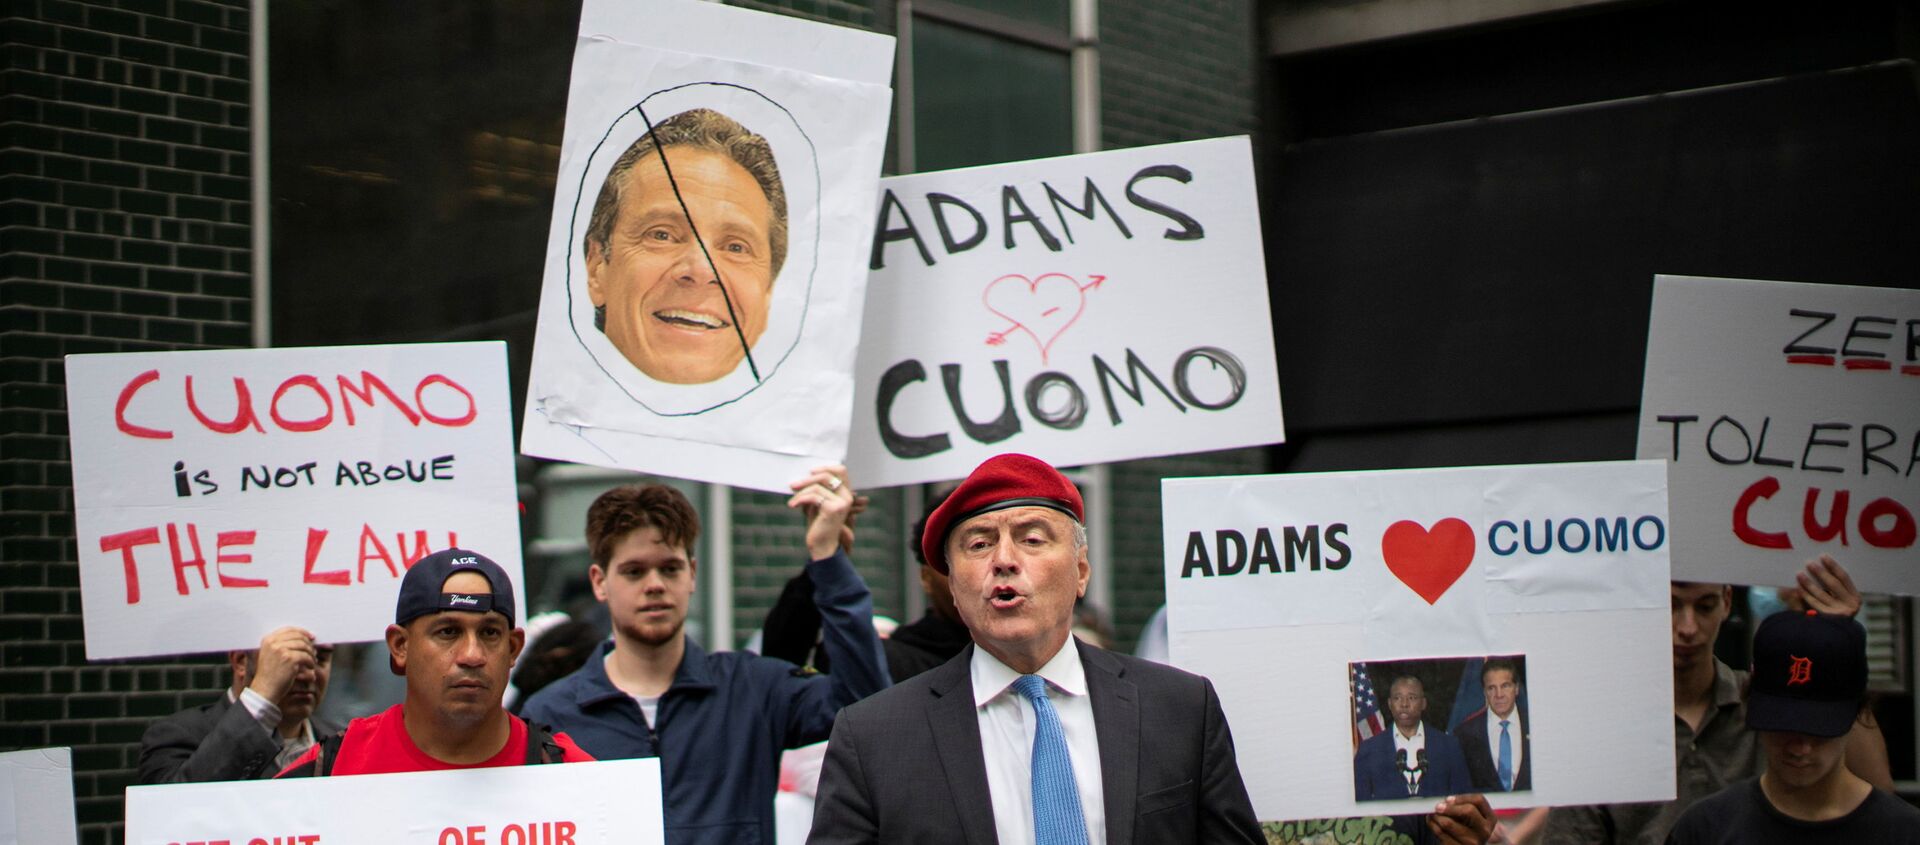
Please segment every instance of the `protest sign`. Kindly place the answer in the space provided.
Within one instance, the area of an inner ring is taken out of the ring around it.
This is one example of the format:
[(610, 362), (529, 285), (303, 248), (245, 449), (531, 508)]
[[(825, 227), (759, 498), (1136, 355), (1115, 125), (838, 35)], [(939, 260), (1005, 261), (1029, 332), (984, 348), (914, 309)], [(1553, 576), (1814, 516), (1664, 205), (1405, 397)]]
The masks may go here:
[(54, 747), (20, 750), (0, 753), (0, 845), (71, 845), (77, 841), (70, 748)]
[(849, 464), (862, 483), (881, 486), (959, 478), (987, 457), (1009, 450), (1032, 453), (1061, 466), (1280, 442), (1283, 432), (1258, 213), (1248, 140), (1244, 136), (886, 178), (869, 263), (869, 298), (861, 343)]
[(210, 845), (323, 845), (330, 843), (388, 843), (402, 845), (643, 845), (664, 842), (659, 758), (649, 758), (554, 765), (509, 766), (412, 773), (128, 787), (126, 791), (126, 842), (130, 845), (175, 845), (188, 842)]
[(327, 643), (378, 639), (391, 620), (399, 578), (408, 566), (433, 551), (456, 546), (483, 553), (507, 568), (524, 605), (504, 344), (475, 343), (77, 355), (66, 358), (83, 620), (89, 660), (254, 648), (263, 634), (282, 625), (300, 625)]
[(1659, 275), (1655, 282), (1640, 418), (1637, 456), (1670, 461), (1675, 577), (1689, 580), (1793, 586), (1795, 572), (1819, 553), (1833, 554), (1863, 591), (1920, 594), (1916, 521), (1920, 516), (1920, 298), (1920, 291)]
[(787, 17), (685, 0), (651, 0), (641, 3), (588, 3), (575, 53), (522, 443), (527, 454), (772, 490), (845, 453), (853, 390), (852, 369), (865, 288), (863, 263), (889, 114), (892, 38)]
[[(1672, 799), (1674, 792), (1665, 480), (1660, 462), (1603, 463), (1183, 479), (1163, 481), (1164, 542), (1171, 655), (1175, 664), (1212, 679), (1233, 729), (1240, 768), (1260, 819), (1285, 820), (1428, 812), (1438, 794), (1484, 791), (1496, 808)], [(1390, 734), (1424, 724), (1425, 747), (1407, 756)], [(1501, 718), (1507, 721), (1508, 766), (1503, 777), (1497, 761)], [(1409, 725), (1394, 726), (1395, 707), (1414, 714)]]

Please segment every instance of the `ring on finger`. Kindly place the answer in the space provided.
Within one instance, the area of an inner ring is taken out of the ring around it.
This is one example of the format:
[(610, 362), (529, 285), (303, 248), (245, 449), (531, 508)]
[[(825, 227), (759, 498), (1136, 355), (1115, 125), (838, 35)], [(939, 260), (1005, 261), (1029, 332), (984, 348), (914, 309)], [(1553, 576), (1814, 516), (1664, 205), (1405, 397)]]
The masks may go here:
[(841, 479), (837, 476), (830, 476), (830, 477), (826, 485), (830, 491), (838, 491), (842, 485)]

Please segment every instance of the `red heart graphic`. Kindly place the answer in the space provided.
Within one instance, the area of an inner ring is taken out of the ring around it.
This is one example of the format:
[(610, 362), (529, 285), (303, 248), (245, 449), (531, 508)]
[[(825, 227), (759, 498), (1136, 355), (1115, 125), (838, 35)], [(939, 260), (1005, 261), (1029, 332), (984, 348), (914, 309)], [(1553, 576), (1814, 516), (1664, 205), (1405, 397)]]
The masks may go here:
[(1039, 348), (1044, 364), (1055, 341), (1077, 320), (1085, 306), (1085, 292), (1073, 278), (1061, 273), (1046, 273), (1031, 281), (1023, 275), (1011, 274), (998, 278), (987, 287), (984, 293), (985, 304), (989, 311), (1009, 321), (1014, 326), (988, 339), (994, 344), (1016, 329), (1027, 333)]
[(1382, 539), (1382, 552), (1388, 568), (1396, 577), (1431, 605), (1437, 602), (1464, 573), (1474, 557), (1476, 546), (1473, 529), (1459, 518), (1446, 518), (1436, 522), (1431, 532), (1414, 521), (1404, 520), (1391, 524)]

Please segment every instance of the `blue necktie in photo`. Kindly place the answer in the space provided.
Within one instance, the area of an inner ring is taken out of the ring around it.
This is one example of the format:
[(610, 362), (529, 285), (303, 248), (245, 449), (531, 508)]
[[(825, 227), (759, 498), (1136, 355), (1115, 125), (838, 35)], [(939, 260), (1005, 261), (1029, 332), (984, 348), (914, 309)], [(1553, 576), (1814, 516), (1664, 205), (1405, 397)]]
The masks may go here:
[(1497, 772), (1503, 791), (1511, 791), (1513, 782), (1512, 755), (1512, 743), (1509, 731), (1509, 720), (1500, 720), (1501, 734), (1499, 740)]
[(1036, 731), (1031, 760), (1031, 786), (1036, 845), (1087, 845), (1088, 840), (1082, 807), (1061, 722), (1046, 693), (1044, 680), (1036, 675), (1023, 675), (1014, 684), (1014, 689), (1031, 702), (1036, 720)]

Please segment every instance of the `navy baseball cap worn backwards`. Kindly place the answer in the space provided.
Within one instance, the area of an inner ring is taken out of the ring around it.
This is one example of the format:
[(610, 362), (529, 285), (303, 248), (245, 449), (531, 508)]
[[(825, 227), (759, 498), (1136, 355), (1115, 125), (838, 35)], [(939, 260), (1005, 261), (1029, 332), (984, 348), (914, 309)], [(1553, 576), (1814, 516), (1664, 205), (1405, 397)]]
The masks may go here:
[[(402, 581), (396, 607), (395, 624), (404, 626), (417, 617), (443, 611), (500, 612), (512, 627), (516, 618), (512, 581), (504, 569), (489, 558), (468, 550), (453, 548), (428, 555), (408, 569)], [(474, 571), (485, 577), (491, 588), (489, 593), (442, 592), (442, 587), (449, 577), (462, 571)]]

